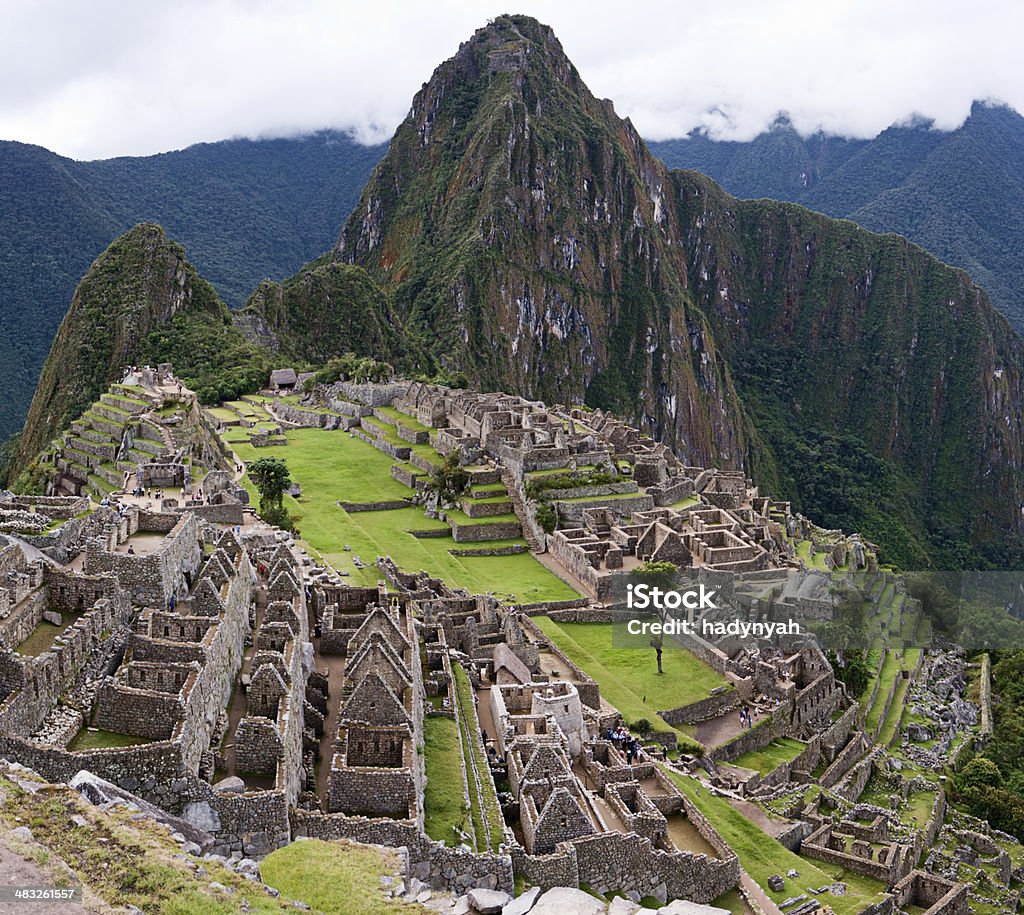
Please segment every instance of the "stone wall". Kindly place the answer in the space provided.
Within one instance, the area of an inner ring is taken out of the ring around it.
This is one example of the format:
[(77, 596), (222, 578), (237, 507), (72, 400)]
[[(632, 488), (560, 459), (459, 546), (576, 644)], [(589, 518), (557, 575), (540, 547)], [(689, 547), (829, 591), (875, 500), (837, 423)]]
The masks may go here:
[[(171, 514), (174, 525), (159, 548), (154, 553), (133, 555), (113, 552), (90, 545), (86, 551), (85, 572), (90, 575), (112, 573), (137, 606), (166, 606), (172, 594), (182, 595), (188, 592), (188, 577), (198, 571), (202, 558), (202, 550), (197, 519), (191, 512), (182, 516)], [(160, 520), (151, 515), (140, 513), (140, 531), (144, 522), (155, 524)]]
[(204, 505), (194, 505), (176, 509), (176, 513), (187, 512), (195, 515), (199, 520), (215, 524), (241, 525), (244, 521), (244, 505), (239, 502), (225, 502), (227, 503)]
[(869, 745), (862, 732), (857, 732), (852, 736), (847, 744), (839, 753), (831, 764), (823, 773), (819, 780), (819, 784), (824, 788), (831, 788), (839, 782), (850, 768), (866, 751)]
[(628, 518), (635, 512), (650, 511), (654, 508), (653, 499), (645, 494), (629, 498), (603, 498), (597, 497), (590, 501), (584, 502), (573, 502), (561, 501), (557, 503), (557, 510), (560, 524), (570, 523), (575, 524), (582, 523), (584, 510), (600, 507), (607, 508), (620, 518)]
[(968, 885), (951, 881), (922, 870), (914, 870), (893, 887), (892, 894), (895, 905), (901, 909), (909, 909), (911, 905), (927, 910), (927, 915), (967, 915), (970, 911)]
[(297, 810), (293, 812), (294, 835), (330, 840), (343, 838), (365, 843), (408, 848), (411, 877), (415, 876), (433, 888), (461, 894), (474, 887), (494, 888), (512, 894), (514, 883), (512, 858), (508, 855), (483, 854), (447, 847), (426, 837), (411, 823), (388, 819), (375, 819)]
[(635, 834), (609, 833), (578, 839), (573, 843), (577, 853), (579, 880), (600, 892), (619, 890), (657, 898), (660, 902), (680, 898), (703, 904), (709, 903), (735, 887), (740, 879), (738, 858), (733, 853), (725, 861), (685, 852), (668, 852), (655, 848), (650, 841)]
[(522, 536), (522, 529), (518, 521), (481, 523), (477, 524), (466, 524), (450, 521), (454, 542), (462, 542), (496, 540), (512, 539)]
[(727, 688), (718, 693), (692, 703), (669, 710), (659, 710), (659, 716), (667, 723), (675, 727), (682, 724), (694, 724), (717, 717), (738, 707), (742, 700), (740, 691), (734, 688)]
[(709, 756), (716, 762), (730, 762), (748, 752), (762, 750), (778, 737), (785, 736), (789, 729), (789, 707), (783, 703), (751, 728), (743, 731), (731, 740), (709, 752)]
[(131, 608), (124, 596), (120, 594), (112, 599), (103, 599), (56, 638), (50, 651), (33, 658), (23, 658), (9, 649), (0, 650), (0, 683), (9, 693), (0, 705), (0, 732), (28, 737), (45, 721), (57, 699), (76, 682), (89, 664), (103, 663), (106, 655), (101, 646), (112, 649), (115, 643), (108, 638), (112, 632), (126, 625), (130, 616)]

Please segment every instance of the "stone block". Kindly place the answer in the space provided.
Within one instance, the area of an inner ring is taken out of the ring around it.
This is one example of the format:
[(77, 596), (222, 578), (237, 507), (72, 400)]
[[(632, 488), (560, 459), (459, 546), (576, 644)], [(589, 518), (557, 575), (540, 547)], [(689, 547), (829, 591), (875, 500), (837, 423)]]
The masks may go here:
[(514, 899), (507, 903), (502, 910), (502, 915), (526, 915), (532, 910), (541, 894), (541, 887), (533, 887)]
[(474, 888), (467, 894), (470, 905), (478, 915), (501, 915), (503, 909), (513, 898), (506, 893), (492, 889)]
[(582, 890), (564, 887), (555, 887), (542, 895), (535, 906), (531, 911), (529, 915), (603, 915), (606, 911), (605, 904)]

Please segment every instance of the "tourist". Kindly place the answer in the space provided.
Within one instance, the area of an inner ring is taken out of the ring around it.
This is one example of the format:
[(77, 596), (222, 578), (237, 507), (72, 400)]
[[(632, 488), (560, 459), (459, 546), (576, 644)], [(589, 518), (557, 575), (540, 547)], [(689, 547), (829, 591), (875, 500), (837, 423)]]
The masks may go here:
[(168, 603), (169, 605), (169, 610), (173, 612), (175, 608), (176, 604), (176, 594), (172, 592)]
[(127, 550), (127, 554), (131, 555), (135, 555), (135, 551), (133, 545), (129, 543)]

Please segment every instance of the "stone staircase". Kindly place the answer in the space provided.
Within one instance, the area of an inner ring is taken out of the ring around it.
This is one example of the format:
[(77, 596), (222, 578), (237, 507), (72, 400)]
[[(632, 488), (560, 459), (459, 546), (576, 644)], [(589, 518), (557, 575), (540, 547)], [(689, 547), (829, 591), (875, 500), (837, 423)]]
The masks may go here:
[(532, 552), (537, 553), (545, 552), (546, 546), (543, 533), (530, 514), (526, 504), (524, 491), (521, 483), (507, 467), (501, 467), (501, 478), (509, 494), (514, 512), (522, 528), (523, 534)]

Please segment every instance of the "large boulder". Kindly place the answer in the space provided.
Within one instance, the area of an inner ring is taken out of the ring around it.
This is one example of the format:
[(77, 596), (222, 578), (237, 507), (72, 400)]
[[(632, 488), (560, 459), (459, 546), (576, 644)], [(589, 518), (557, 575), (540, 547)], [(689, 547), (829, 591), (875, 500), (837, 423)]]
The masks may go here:
[(604, 915), (606, 908), (605, 903), (581, 890), (572, 888), (560, 887), (555, 887), (544, 893), (530, 912), (530, 915)]
[(480, 915), (501, 915), (503, 909), (513, 898), (507, 893), (491, 889), (477, 888), (469, 891), (467, 895), (471, 909)]
[(533, 887), (520, 895), (506, 904), (502, 910), (502, 915), (528, 915), (534, 907), (542, 892), (541, 887)]

